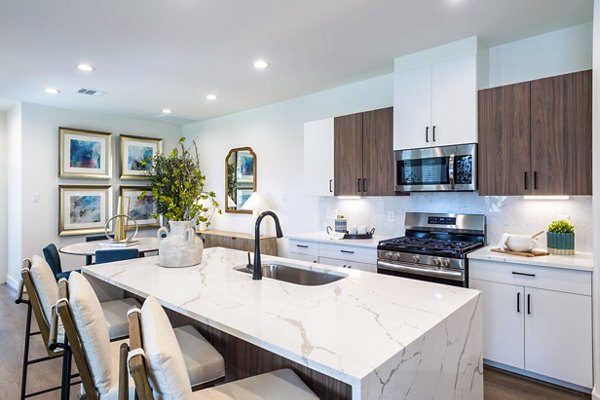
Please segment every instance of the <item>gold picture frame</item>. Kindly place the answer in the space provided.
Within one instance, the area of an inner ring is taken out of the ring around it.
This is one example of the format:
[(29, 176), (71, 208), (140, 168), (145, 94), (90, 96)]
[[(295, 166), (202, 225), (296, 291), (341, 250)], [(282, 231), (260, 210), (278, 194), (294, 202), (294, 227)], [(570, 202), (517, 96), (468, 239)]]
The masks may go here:
[[(160, 227), (158, 218), (152, 218), (151, 213), (156, 214), (156, 202), (150, 187), (142, 186), (134, 186), (122, 185), (119, 189), (119, 197), (130, 197), (130, 203), (129, 213), (130, 217), (136, 221), (138, 228), (156, 228)], [(146, 190), (147, 194), (144, 199), (138, 199), (138, 196)], [(128, 229), (134, 229), (132, 225), (128, 225)]]
[(112, 185), (59, 185), (59, 236), (84, 235), (82, 234), (104, 233), (106, 223), (112, 215)]
[(59, 177), (63, 178), (112, 179), (112, 133), (59, 127)]
[(125, 135), (120, 135), (120, 178), (124, 180), (137, 180), (148, 179), (147, 171), (151, 170), (151, 165), (142, 165), (142, 161), (159, 153), (162, 153), (162, 147), (163, 139), (159, 138)]

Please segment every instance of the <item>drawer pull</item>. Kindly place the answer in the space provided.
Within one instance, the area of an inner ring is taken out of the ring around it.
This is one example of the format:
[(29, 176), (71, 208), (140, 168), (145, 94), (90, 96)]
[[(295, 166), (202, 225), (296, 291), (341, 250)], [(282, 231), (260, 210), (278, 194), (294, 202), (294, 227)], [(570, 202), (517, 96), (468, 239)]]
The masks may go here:
[(310, 246), (306, 245), (297, 244), (296, 247), (301, 248), (307, 248)]
[(535, 277), (535, 274), (528, 273), (524, 273), (512, 271), (512, 274), (515, 275), (530, 277)]
[(350, 254), (354, 254), (354, 251), (346, 250), (340, 250), (340, 252)]

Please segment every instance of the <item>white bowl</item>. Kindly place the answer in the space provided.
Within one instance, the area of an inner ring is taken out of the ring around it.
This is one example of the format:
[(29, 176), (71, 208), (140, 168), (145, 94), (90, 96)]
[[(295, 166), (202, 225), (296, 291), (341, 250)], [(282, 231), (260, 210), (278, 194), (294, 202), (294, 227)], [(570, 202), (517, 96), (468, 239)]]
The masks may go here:
[(533, 238), (529, 235), (510, 235), (506, 243), (507, 247), (512, 251), (527, 252), (531, 251), (537, 244), (537, 240)]

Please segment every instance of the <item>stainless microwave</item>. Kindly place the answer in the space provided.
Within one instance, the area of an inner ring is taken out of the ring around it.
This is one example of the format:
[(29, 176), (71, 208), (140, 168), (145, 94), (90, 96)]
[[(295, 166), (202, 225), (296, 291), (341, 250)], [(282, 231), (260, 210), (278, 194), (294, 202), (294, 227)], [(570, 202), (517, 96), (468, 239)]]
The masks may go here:
[(431, 191), (473, 191), (477, 189), (476, 182), (477, 182), (476, 167), (477, 147), (476, 143), (467, 144), (404, 150), (395, 150), (395, 190), (408, 192)]

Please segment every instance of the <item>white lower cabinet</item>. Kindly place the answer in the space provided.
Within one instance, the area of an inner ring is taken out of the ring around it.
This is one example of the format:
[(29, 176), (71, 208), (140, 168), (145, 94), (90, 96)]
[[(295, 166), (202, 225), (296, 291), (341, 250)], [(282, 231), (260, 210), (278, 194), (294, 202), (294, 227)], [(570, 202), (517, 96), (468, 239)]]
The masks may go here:
[[(484, 321), (483, 325), (484, 359), (587, 388), (592, 388), (592, 330), (591, 273), (497, 262), (470, 260), (470, 287), (482, 291)], [(552, 279), (560, 276), (562, 280)]]
[(319, 263), (329, 265), (358, 270), (363, 271), (376, 273), (377, 269), (376, 264), (371, 264), (353, 261), (339, 259), (335, 259), (326, 257), (319, 257)]
[(294, 239), (289, 239), (289, 257), (295, 259), (312, 262), (317, 262), (328, 265), (376, 273), (377, 271), (377, 252), (376, 248), (333, 243), (330, 241), (323, 243), (317, 241), (313, 241)]

